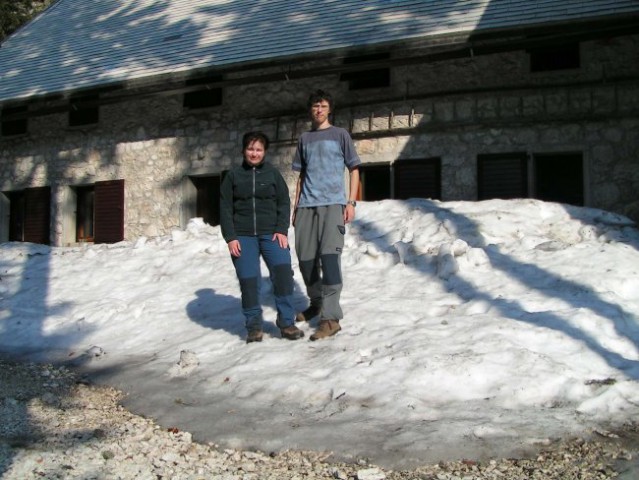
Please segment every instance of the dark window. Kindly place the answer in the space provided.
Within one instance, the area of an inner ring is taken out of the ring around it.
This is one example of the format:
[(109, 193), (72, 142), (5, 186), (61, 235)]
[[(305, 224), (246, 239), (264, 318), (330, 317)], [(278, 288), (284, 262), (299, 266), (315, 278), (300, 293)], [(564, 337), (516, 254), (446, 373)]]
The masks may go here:
[(24, 197), (24, 191), (19, 191), (17, 192), (8, 192), (7, 195), (10, 203), (9, 208), (9, 241), (15, 241), (22, 242), (24, 238), (25, 202)]
[(366, 201), (375, 201), (391, 198), (391, 172), (389, 163), (384, 165), (362, 165), (359, 167), (360, 173), (360, 186), (358, 194), (358, 199)]
[(580, 206), (584, 206), (583, 167), (582, 156), (579, 152), (575, 154), (539, 154), (534, 156), (535, 188), (535, 197), (542, 200), (563, 203)]
[(80, 126), (97, 124), (99, 121), (99, 108), (97, 104), (89, 106), (86, 105), (87, 102), (97, 102), (99, 98), (98, 94), (97, 95), (85, 96), (73, 98), (70, 103), (69, 110), (69, 126)]
[(538, 72), (571, 69), (575, 69), (580, 67), (580, 48), (579, 43), (569, 43), (569, 44), (546, 47), (542, 47), (529, 50), (530, 60), (530, 68), (531, 72)]
[[(349, 90), (357, 90), (373, 88), (380, 88), (390, 86), (390, 67), (381, 67), (342, 73), (339, 80), (349, 82)], [(344, 65), (351, 65), (368, 62), (381, 61), (389, 59), (390, 53), (380, 53), (344, 58)]]
[(441, 199), (441, 161), (438, 157), (430, 159), (404, 160), (400, 160), (394, 163), (395, 198), (399, 199), (418, 198)]
[(4, 118), (8, 116), (28, 112), (28, 106), (18, 106), (16, 107), (5, 107), (2, 109), (1, 130), (2, 136), (10, 136), (26, 134), (27, 132), (28, 123), (27, 118), (9, 119)]
[(221, 182), (226, 172), (223, 172), (222, 175), (190, 177), (196, 189), (196, 216), (202, 218), (204, 222), (212, 226), (217, 226), (220, 222), (220, 190)]
[(94, 239), (95, 243), (115, 243), (124, 240), (124, 180), (114, 180), (110, 181), (96, 182), (94, 186)]
[(219, 82), (222, 80), (222, 76), (214, 76), (198, 79), (190, 79), (185, 82), (186, 86), (191, 86), (202, 85), (202, 90), (184, 93), (183, 106), (186, 108), (196, 109), (201, 108), (205, 108), (222, 105), (222, 88), (218, 87), (211, 88), (206, 85), (209, 84)]
[(482, 200), (495, 198), (508, 199), (528, 197), (527, 164), (527, 157), (525, 153), (482, 155), (478, 156), (478, 199)]
[(6, 194), (10, 202), (9, 211), (9, 241), (27, 242), (43, 244), (50, 244), (50, 207), (51, 191), (50, 187), (37, 187), (35, 188), (28, 188), (22, 191), (10, 192)]
[(76, 206), (76, 241), (81, 242), (93, 242), (94, 238), (94, 213), (95, 191), (94, 186), (76, 187), (77, 208)]

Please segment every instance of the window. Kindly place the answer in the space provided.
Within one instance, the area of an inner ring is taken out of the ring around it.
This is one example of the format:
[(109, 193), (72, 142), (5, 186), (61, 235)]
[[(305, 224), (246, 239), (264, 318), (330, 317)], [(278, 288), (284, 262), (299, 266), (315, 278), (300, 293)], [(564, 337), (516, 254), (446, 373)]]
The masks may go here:
[(193, 182), (197, 191), (196, 208), (196, 216), (203, 218), (204, 222), (212, 226), (220, 225), (220, 189), (222, 176), (216, 175), (217, 176), (194, 177)]
[(204, 222), (212, 226), (217, 226), (220, 222), (219, 212), (220, 208), (220, 185), (227, 171), (225, 171), (220, 174), (195, 176), (189, 177), (186, 186), (185, 199), (186, 197), (185, 214), (186, 218), (182, 218), (185, 224), (191, 218), (198, 217), (202, 218)]
[(94, 242), (94, 220), (95, 190), (94, 186), (88, 186), (84, 187), (76, 187), (76, 242)]
[(0, 238), (10, 241), (50, 244), (50, 211), (51, 191), (50, 187), (37, 187), (2, 193), (3, 214)]
[(483, 155), (478, 156), (478, 200), (497, 198), (507, 199), (532, 197), (542, 200), (584, 206), (584, 182), (582, 153), (533, 154), (530, 160), (530, 167), (531, 177), (529, 178), (529, 161), (526, 153), (511, 153), (513, 154)]
[(400, 199), (419, 198), (441, 199), (441, 160), (437, 158), (423, 159), (399, 160), (392, 164), (366, 164), (360, 165), (360, 188), (358, 194), (358, 198), (364, 201), (373, 201), (394, 198)]
[[(98, 95), (86, 96), (76, 97), (71, 100), (69, 107), (69, 126), (74, 126), (93, 125), (98, 123), (99, 119), (99, 108), (97, 104), (99, 97)], [(86, 102), (97, 102), (93, 105), (87, 106)]]
[(11, 136), (27, 134), (28, 124), (27, 118), (5, 119), (5, 117), (18, 114), (25, 113), (29, 110), (27, 106), (18, 106), (14, 107), (5, 107), (2, 109), (1, 130), (1, 136)]
[[(358, 90), (374, 88), (381, 88), (390, 86), (390, 67), (380, 67), (357, 71), (348, 72), (341, 74), (340, 81), (347, 81), (349, 85), (349, 90)], [(351, 65), (368, 62), (381, 61), (391, 58), (389, 53), (380, 53), (344, 58), (344, 65)]]
[(387, 199), (391, 199), (391, 171), (389, 163), (381, 165), (360, 165), (360, 186), (357, 199), (367, 201), (373, 201)]
[(8, 240), (20, 242), (24, 241), (25, 202), (24, 193), (23, 191), (18, 191), (16, 192), (9, 192), (7, 195), (9, 202), (9, 217)]
[(583, 162), (581, 153), (563, 153), (561, 154), (534, 154), (535, 197), (542, 200), (569, 204), (583, 207), (584, 203)]
[(193, 109), (206, 108), (222, 105), (222, 88), (218, 87), (210, 88), (206, 85), (222, 81), (223, 77), (221, 76), (212, 76), (198, 79), (190, 79), (185, 82), (186, 86), (203, 85), (202, 89), (195, 91), (184, 93), (183, 104), (184, 107)]
[(394, 163), (395, 199), (421, 198), (441, 199), (441, 161), (438, 157), (428, 159), (400, 160)]
[(576, 69), (580, 67), (580, 48), (579, 43), (569, 43), (564, 45), (558, 45), (547, 47), (542, 47), (529, 50), (530, 60), (530, 68), (531, 72), (540, 72), (561, 70), (572, 69)]
[(525, 153), (514, 153), (510, 154), (478, 155), (478, 200), (497, 198), (505, 199), (522, 198), (528, 197), (527, 157)]

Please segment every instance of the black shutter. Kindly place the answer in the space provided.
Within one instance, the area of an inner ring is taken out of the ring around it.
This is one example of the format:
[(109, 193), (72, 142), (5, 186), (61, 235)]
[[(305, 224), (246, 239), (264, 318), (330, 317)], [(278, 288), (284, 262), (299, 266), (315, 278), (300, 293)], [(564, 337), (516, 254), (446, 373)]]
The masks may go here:
[(400, 160), (394, 163), (395, 195), (396, 199), (420, 198), (441, 199), (441, 161), (438, 157), (433, 159), (407, 160)]
[(95, 182), (95, 210), (94, 215), (95, 243), (115, 243), (124, 240), (124, 180), (112, 180), (114, 181)]
[(497, 198), (504, 199), (524, 198), (528, 197), (528, 191), (527, 158), (525, 153), (482, 155), (478, 156), (478, 199), (481, 200)]
[(46, 187), (28, 188), (24, 190), (25, 211), (24, 216), (24, 241), (28, 242), (48, 245), (50, 242), (50, 217), (51, 187)]

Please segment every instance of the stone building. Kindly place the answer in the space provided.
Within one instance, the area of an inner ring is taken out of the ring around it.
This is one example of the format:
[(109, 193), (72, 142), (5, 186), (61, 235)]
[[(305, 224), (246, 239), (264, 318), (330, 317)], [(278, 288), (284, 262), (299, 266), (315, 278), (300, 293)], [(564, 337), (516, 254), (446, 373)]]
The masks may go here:
[(632, 0), (547, 1), (505, 0), (429, 1), (389, 0), (241, 1), (149, 0), (59, 0), (0, 46), (0, 241), (23, 241), (67, 245), (85, 241), (110, 242), (164, 234), (198, 216), (216, 225), (220, 181), (225, 171), (241, 160), (241, 136), (246, 130), (262, 129), (274, 140), (268, 156), (293, 187), (292, 159), (298, 135), (309, 127), (305, 104), (309, 91), (320, 88), (330, 91), (337, 101), (333, 122), (350, 130), (362, 160), (361, 200), (420, 197), (445, 201), (529, 197), (612, 210), (639, 219), (639, 3)]

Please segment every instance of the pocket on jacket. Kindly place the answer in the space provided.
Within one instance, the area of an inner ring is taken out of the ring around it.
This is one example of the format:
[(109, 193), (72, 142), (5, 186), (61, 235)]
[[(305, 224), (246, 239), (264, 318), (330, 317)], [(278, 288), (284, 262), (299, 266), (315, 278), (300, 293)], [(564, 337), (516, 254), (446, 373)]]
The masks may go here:
[(259, 198), (274, 198), (276, 195), (276, 189), (275, 185), (271, 183), (261, 182), (257, 182), (255, 189), (255, 196)]

